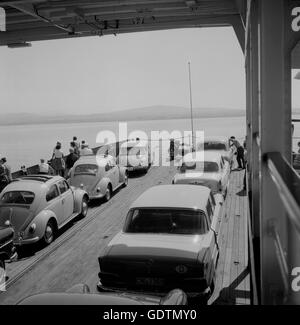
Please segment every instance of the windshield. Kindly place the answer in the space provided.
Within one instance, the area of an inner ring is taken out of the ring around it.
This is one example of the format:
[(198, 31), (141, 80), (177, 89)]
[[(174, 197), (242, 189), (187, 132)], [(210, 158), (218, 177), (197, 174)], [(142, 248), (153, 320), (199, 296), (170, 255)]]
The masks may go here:
[(142, 147), (134, 147), (130, 146), (132, 147), (125, 147), (121, 148), (121, 150), (120, 154), (125, 155), (145, 155), (146, 153), (146, 149)]
[(96, 174), (98, 170), (98, 166), (95, 164), (81, 164), (76, 166), (74, 174), (76, 175), (81, 174), (92, 174), (96, 175)]
[(35, 195), (33, 192), (25, 191), (11, 191), (4, 193), (4, 194), (1, 199), (0, 203), (3, 204), (24, 204), (28, 205), (32, 204), (33, 201), (35, 197)]
[(180, 167), (180, 172), (183, 173), (192, 171), (199, 172), (218, 172), (219, 170), (218, 164), (216, 162), (204, 161), (198, 161), (194, 162), (187, 162), (186, 164), (184, 161)]
[(225, 144), (224, 143), (216, 142), (210, 141), (212, 142), (205, 142), (204, 145), (204, 150), (222, 150), (226, 151), (227, 149)]
[(124, 232), (129, 233), (156, 233), (179, 234), (204, 234), (207, 230), (206, 218), (203, 212), (199, 210), (189, 209), (170, 209), (156, 208), (150, 209), (142, 208), (140, 209), (133, 209), (129, 211), (124, 228)]

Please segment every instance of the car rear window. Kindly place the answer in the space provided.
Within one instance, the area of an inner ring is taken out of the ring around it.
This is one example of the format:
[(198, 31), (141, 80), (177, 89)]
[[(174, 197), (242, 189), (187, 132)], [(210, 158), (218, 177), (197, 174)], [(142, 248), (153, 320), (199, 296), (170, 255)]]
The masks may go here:
[(76, 175), (79, 174), (96, 174), (98, 170), (98, 166), (95, 164), (80, 164), (82, 165), (77, 165), (75, 168), (74, 174)]
[(226, 145), (226, 144), (218, 142), (208, 141), (210, 142), (204, 142), (204, 145), (202, 144), (204, 148), (204, 150), (225, 150), (225, 151), (227, 150)]
[(129, 233), (156, 233), (179, 234), (203, 234), (208, 231), (208, 227), (206, 217), (203, 211), (191, 209), (159, 209), (161, 208), (149, 209), (144, 208), (140, 209), (134, 209), (130, 210), (127, 216), (124, 228), (124, 232)]
[(123, 155), (131, 155), (129, 156), (136, 155), (145, 155), (146, 153), (146, 149), (142, 147), (139, 147), (129, 146), (127, 147), (122, 147), (121, 150), (120, 154)]
[(36, 195), (32, 192), (28, 191), (11, 191), (4, 193), (4, 194), (1, 199), (1, 204), (24, 204), (29, 205), (33, 203), (35, 196)]
[(206, 161), (196, 161), (192, 162), (183, 162), (181, 166), (180, 167), (180, 172), (183, 173), (191, 171), (204, 172), (217, 172), (219, 171), (219, 167), (217, 163), (216, 162)]

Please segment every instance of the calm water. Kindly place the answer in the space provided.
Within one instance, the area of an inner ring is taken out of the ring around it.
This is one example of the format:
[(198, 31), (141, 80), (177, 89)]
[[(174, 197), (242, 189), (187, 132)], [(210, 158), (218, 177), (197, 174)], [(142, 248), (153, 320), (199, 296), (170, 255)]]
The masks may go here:
[[(6, 156), (13, 170), (19, 169), (23, 163), (27, 167), (38, 163), (41, 158), (50, 159), (54, 146), (58, 140), (62, 143), (64, 153), (68, 154), (69, 143), (75, 134), (80, 141), (84, 139), (92, 147), (97, 146), (96, 139), (99, 131), (109, 130), (115, 133), (118, 138), (119, 122), (106, 122), (104, 123), (98, 122), (96, 123), (53, 124), (6, 126), (0, 127), (0, 156)], [(245, 135), (245, 117), (237, 117), (235, 118), (207, 118), (194, 120), (194, 127), (195, 131), (204, 131), (205, 135), (214, 136), (224, 136), (228, 137), (234, 135), (242, 140)], [(170, 132), (176, 130), (183, 132), (191, 130), (190, 119), (177, 120), (133, 121), (127, 123), (128, 134), (133, 131), (140, 130), (149, 135), (151, 131), (160, 131), (165, 130)]]
[[(22, 164), (29, 166), (39, 163), (40, 158), (50, 159), (54, 147), (57, 141), (62, 141), (64, 154), (68, 154), (69, 143), (75, 134), (81, 142), (82, 138), (87, 141), (91, 147), (97, 146), (96, 140), (98, 132), (106, 130), (113, 131), (118, 138), (118, 132), (119, 126), (118, 122), (98, 122), (96, 123), (53, 124), (33, 125), (9, 126), (0, 127), (0, 156), (6, 156), (13, 170), (19, 169)], [(234, 135), (239, 139), (243, 140), (246, 130), (244, 117), (237, 117), (233, 118), (206, 118), (194, 120), (194, 130), (204, 131), (206, 136), (222, 136), (227, 137)], [(191, 130), (190, 119), (174, 120), (136, 121), (131, 121), (127, 123), (128, 133), (139, 129), (149, 135), (151, 131), (160, 131), (165, 130), (169, 132), (177, 130), (182, 132)], [(300, 141), (300, 123), (295, 123), (295, 127), (293, 145), (293, 149), (297, 151), (297, 142)], [(189, 142), (189, 138), (184, 141)]]

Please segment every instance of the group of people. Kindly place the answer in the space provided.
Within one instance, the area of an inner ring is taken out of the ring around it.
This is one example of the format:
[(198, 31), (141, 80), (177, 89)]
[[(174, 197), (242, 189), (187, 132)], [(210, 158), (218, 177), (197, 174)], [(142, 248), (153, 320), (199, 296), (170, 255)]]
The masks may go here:
[(39, 174), (50, 174), (59, 175), (68, 178), (70, 171), (74, 164), (79, 158), (80, 156), (93, 154), (92, 148), (91, 150), (88, 144), (83, 139), (80, 145), (75, 135), (70, 143), (69, 154), (65, 157), (62, 150), (62, 144), (58, 141), (53, 151), (52, 157), (49, 163), (44, 160), (46, 159), (41, 159), (39, 167)]

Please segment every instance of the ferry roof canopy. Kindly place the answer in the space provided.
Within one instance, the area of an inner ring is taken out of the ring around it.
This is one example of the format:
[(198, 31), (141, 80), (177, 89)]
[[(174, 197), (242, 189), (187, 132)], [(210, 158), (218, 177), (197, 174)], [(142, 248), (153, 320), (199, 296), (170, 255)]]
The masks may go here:
[(244, 28), (246, 21), (246, 0), (240, 0), (6, 0), (0, 2), (0, 6), (6, 11), (6, 31), (0, 31), (0, 45), (7, 45), (11, 47), (19, 47), (30, 46), (32, 41), (48, 40), (57, 39), (125, 33), (132, 32), (160, 30), (178, 28), (233, 26), (243, 49)]

